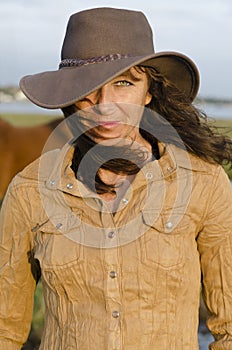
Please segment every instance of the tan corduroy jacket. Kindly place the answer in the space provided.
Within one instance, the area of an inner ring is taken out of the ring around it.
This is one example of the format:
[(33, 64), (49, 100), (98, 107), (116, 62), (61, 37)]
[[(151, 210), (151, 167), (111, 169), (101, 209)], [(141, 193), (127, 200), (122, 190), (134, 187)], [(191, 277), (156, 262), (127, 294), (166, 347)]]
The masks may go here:
[(232, 195), (230, 183), (222, 168), (205, 162), (173, 146), (160, 146), (161, 158), (146, 164), (138, 174), (121, 201), (117, 213), (113, 216), (109, 211), (106, 203), (76, 180), (70, 166), (73, 149), (67, 146), (63, 149), (49, 152), (16, 176), (9, 188), (1, 210), (0, 235), (0, 350), (18, 350), (27, 339), (31, 322), (36, 274), (36, 266), (40, 265), (46, 306), (45, 327), (40, 349), (45, 350), (198, 350), (198, 315), (201, 280), (203, 280), (203, 292), (210, 314), (208, 325), (215, 338), (209, 349), (232, 350)]

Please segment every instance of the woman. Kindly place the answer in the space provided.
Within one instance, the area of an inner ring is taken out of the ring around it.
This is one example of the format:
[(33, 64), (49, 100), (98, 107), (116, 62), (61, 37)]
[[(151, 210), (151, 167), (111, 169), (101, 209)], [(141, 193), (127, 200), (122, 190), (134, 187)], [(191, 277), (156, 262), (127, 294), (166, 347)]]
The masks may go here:
[(208, 326), (215, 338), (210, 349), (230, 349), (232, 342), (231, 327), (232, 317), (231, 292), (232, 200), (230, 183), (221, 165), (225, 162), (231, 162), (231, 140), (215, 132), (208, 126), (204, 116), (192, 104), (198, 90), (199, 76), (195, 64), (186, 56), (173, 52), (154, 53), (151, 31), (144, 15), (140, 12), (108, 8), (98, 8), (77, 13), (70, 17), (62, 50), (62, 59), (59, 70), (25, 77), (21, 80), (21, 88), (31, 101), (44, 108), (62, 108), (73, 137), (59, 150), (44, 152), (43, 156), (15, 177), (8, 190), (1, 213), (0, 277), (1, 285), (0, 340), (1, 349), (19, 349), (26, 340), (30, 327), (34, 291), (41, 274), (46, 307), (45, 326), (40, 349), (162, 349), (198, 350), (197, 334), (200, 287), (202, 282), (204, 299), (209, 310)]

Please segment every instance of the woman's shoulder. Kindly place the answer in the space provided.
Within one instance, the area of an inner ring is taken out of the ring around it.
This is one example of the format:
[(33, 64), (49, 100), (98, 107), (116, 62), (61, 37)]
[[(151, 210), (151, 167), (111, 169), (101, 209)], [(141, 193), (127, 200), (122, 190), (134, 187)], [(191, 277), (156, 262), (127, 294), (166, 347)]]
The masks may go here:
[(212, 175), (219, 173), (222, 168), (222, 166), (216, 163), (210, 162), (205, 159), (194, 154), (190, 152), (185, 149), (180, 148), (174, 145), (169, 145), (169, 151), (173, 159), (175, 159), (176, 165), (179, 167), (185, 168), (191, 171), (193, 171), (197, 173), (202, 173)]
[(25, 179), (37, 180), (39, 176), (42, 180), (42, 178), (47, 177), (54, 165), (59, 155), (60, 151), (59, 149), (55, 149), (55, 150), (50, 151), (43, 154), (38, 158), (34, 161), (28, 165), (20, 172), (16, 175), (15, 180), (16, 182)]

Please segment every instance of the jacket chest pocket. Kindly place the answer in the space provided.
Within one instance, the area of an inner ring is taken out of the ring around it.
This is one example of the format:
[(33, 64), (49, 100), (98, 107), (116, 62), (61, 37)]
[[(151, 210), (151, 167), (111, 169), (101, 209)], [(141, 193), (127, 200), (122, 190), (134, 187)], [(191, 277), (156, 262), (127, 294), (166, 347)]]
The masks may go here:
[(189, 225), (191, 225), (189, 216), (180, 212), (170, 215), (169, 212), (162, 213), (154, 223), (152, 217), (152, 212), (147, 212), (143, 214), (143, 219), (148, 228), (142, 239), (142, 258), (144, 263), (150, 266), (155, 265), (164, 269), (174, 269), (183, 265), (186, 253), (185, 248), (185, 243), (188, 236)]
[[(39, 260), (42, 269), (59, 268), (72, 264), (78, 261), (83, 260), (83, 247), (80, 243), (79, 240), (75, 241), (75, 234), (70, 238), (68, 234), (69, 232), (68, 226), (64, 218), (58, 219), (53, 220), (49, 220), (43, 224), (39, 225), (39, 227), (35, 234), (34, 242), (35, 244), (35, 258)], [(81, 221), (80, 219), (76, 224), (75, 228), (72, 228), (73, 232), (77, 234), (78, 238), (80, 237), (82, 228)]]

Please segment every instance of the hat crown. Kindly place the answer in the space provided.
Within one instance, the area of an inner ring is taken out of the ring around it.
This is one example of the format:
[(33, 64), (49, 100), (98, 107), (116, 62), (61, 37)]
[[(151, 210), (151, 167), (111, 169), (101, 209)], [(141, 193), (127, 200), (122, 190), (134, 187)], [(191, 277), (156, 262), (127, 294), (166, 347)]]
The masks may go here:
[(137, 56), (148, 55), (154, 53), (153, 37), (151, 28), (146, 18), (142, 12), (121, 9), (107, 8), (97, 8), (94, 9), (82, 11), (71, 16), (68, 23), (61, 54), (61, 59), (73, 58), (82, 59), (118, 53), (128, 55)]

